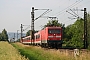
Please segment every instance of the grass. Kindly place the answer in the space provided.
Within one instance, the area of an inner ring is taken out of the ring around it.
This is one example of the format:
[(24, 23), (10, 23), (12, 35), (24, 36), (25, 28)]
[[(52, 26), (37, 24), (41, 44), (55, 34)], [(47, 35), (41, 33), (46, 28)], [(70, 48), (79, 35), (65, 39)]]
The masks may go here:
[(15, 49), (12, 45), (7, 42), (0, 41), (0, 60), (29, 60), (27, 59), (23, 56), (21, 56), (17, 49)]
[[(21, 45), (23, 44), (17, 43), (13, 43), (15, 44), (11, 44), (17, 49), (19, 50), (17, 51), (19, 51), (21, 55), (25, 56), (27, 58), (28, 56), (29, 60), (67, 60), (69, 58), (61, 54), (59, 54), (59, 51), (55, 51), (51, 50), (50, 52), (50, 50), (46, 50), (39, 47), (31, 46)], [(69, 59), (70, 60), (73, 58)]]
[(80, 51), (80, 55), (79, 56), (78, 55), (76, 59), (73, 54), (74, 53), (69, 52), (71, 51), (62, 50), (62, 52), (61, 52), (58, 50), (49, 49), (51, 50), (42, 49), (41, 47), (32, 46), (26, 45), (24, 45), (20, 43), (14, 43), (12, 44), (20, 53), (20, 54), (24, 56), (30, 60), (90, 60), (90, 56), (89, 58), (90, 54), (89, 50), (88, 52), (86, 51)]
[(20, 45), (16, 44), (11, 44), (16, 48), (17, 48), (21, 55), (25, 56), (27, 58), (28, 56), (29, 60), (43, 60), (41, 59), (46, 60), (48, 58), (46, 57), (48, 54), (45, 56), (45, 54), (42, 54), (43, 51), (37, 48), (37, 49), (34, 47), (32, 46), (28, 47), (30, 46), (25, 46), (25, 47), (19, 44)]

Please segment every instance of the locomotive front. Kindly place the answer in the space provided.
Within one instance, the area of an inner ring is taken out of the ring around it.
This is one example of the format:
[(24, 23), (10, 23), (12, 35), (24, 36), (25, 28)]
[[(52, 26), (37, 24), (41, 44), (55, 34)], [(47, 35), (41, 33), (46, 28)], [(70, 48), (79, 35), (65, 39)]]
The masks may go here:
[(46, 46), (51, 47), (57, 48), (62, 47), (62, 28), (60, 27), (47, 27), (43, 30), (42, 31), (41, 36), (41, 40), (42, 46), (48, 47)]
[(47, 38), (47, 42), (50, 47), (56, 47), (54, 48), (58, 47), (62, 47), (62, 28), (60, 27), (48, 27), (47, 31), (48, 29), (47, 33), (48, 31)]

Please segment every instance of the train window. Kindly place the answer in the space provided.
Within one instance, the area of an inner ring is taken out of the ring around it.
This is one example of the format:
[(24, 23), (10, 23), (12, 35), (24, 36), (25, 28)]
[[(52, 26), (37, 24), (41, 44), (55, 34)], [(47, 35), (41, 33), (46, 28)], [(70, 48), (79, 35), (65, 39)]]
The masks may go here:
[(37, 36), (36, 34), (36, 39), (40, 38), (40, 34), (38, 34)]
[(61, 30), (57, 29), (56, 28), (55, 33), (60, 33), (60, 31)]
[(60, 33), (60, 29), (50, 29), (49, 28), (48, 33)]
[(30, 41), (30, 36), (29, 39)]

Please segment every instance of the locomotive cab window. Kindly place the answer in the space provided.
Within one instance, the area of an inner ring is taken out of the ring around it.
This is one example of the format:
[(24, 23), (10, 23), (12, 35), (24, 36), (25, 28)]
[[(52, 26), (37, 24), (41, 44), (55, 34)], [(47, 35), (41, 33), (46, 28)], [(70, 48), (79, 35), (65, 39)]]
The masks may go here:
[(38, 34), (37, 36), (36, 34), (36, 39), (40, 38), (40, 34)]
[(50, 29), (49, 28), (48, 33), (60, 33), (60, 29)]

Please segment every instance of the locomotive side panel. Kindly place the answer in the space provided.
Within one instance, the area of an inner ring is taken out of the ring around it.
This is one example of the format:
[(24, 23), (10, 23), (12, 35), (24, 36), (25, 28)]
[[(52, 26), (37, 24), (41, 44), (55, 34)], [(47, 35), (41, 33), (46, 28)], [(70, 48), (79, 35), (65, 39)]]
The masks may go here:
[(41, 43), (47, 43), (47, 29), (45, 29), (41, 31)]
[(36, 33), (35, 34), (35, 39), (34, 43), (37, 44), (41, 44), (41, 32), (40, 31)]

